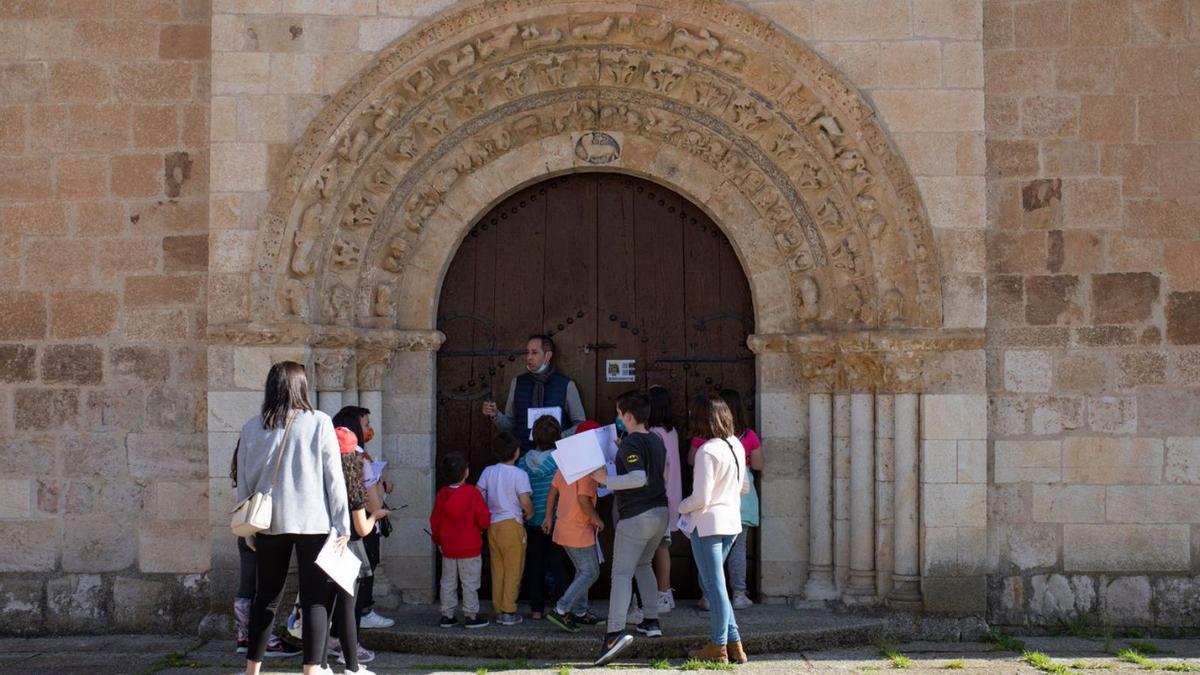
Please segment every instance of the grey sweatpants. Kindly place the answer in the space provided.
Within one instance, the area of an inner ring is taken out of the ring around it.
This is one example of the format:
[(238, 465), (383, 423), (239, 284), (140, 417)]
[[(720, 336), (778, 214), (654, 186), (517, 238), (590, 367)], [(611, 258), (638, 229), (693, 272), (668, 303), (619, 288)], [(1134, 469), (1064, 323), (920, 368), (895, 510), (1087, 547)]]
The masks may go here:
[(642, 597), (652, 599), (642, 603), (645, 619), (657, 619), (657, 582), (651, 563), (667, 526), (668, 512), (666, 506), (649, 510), (631, 518), (619, 520), (615, 532), (607, 632), (624, 631), (632, 592), (632, 584), (635, 577)]
[(478, 591), (481, 582), (482, 556), (476, 556), (471, 558), (457, 559), (442, 557), (442, 573), (440, 585), (440, 595), (442, 616), (454, 618), (458, 603), (458, 588), (461, 582), (462, 592), (462, 605), (464, 616), (472, 619), (479, 613), (479, 602)]

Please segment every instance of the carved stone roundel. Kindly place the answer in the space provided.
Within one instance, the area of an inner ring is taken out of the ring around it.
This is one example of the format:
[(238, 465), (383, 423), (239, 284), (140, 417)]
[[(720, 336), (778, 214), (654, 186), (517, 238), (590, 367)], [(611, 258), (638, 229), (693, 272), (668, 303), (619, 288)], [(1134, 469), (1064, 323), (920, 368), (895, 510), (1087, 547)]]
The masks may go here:
[(838, 72), (774, 24), (734, 4), (703, 0), (603, 7), (583, 0), (493, 0), (441, 15), (388, 47), (316, 117), (292, 154), (260, 235), (254, 303), (259, 318), (378, 328), (433, 326), (438, 284), (456, 248), (474, 221), (499, 199), (531, 182), (568, 171), (618, 170), (655, 180), (691, 198), (722, 225), (750, 278), (759, 332), (859, 327), (938, 327), (941, 321), (939, 272), (929, 226), (910, 173), (860, 97)]

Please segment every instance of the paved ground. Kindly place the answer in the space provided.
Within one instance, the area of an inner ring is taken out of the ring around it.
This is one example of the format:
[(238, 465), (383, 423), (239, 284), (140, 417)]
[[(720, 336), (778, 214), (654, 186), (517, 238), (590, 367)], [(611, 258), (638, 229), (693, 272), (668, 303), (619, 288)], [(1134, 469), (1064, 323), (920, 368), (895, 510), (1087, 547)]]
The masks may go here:
[[(240, 673), (244, 663), (228, 642), (204, 642), (184, 637), (160, 636), (107, 636), (54, 638), (0, 639), (0, 672), (50, 674), (165, 673), (178, 674)], [(911, 643), (886, 646), (895, 656), (886, 658), (879, 647), (821, 650), (789, 654), (753, 655), (751, 664), (736, 669), (742, 674), (810, 672), (866, 672), (892, 670), (907, 664), (908, 672), (929, 673), (960, 669), (978, 673), (1038, 673), (1039, 669), (1030, 664), (1030, 659), (1016, 654), (990, 651), (990, 646), (978, 643)], [(1200, 670), (1200, 640), (1114, 640), (1066, 638), (1023, 638), (1025, 648), (1049, 656), (1040, 672), (1068, 672)], [(584, 667), (585, 657), (552, 661), (511, 661), (382, 653), (369, 667), (376, 673), (564, 673)], [(677, 659), (666, 662), (639, 661), (623, 663), (614, 668), (594, 669), (596, 673), (646, 674), (696, 669)], [(294, 673), (300, 669), (298, 658), (269, 663), (266, 673)], [(1133, 648), (1141, 651), (1142, 665), (1118, 658), (1114, 653)]]

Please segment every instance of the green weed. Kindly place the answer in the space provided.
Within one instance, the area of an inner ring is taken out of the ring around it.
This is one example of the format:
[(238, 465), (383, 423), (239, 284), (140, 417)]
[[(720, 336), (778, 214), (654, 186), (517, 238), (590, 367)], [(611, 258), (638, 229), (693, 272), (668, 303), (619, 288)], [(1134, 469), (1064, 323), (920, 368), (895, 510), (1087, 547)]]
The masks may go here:
[(967, 668), (965, 662), (961, 660), (956, 660), (947, 663), (943, 668), (947, 669), (959, 670)]
[(1116, 657), (1118, 660), (1138, 665), (1144, 668), (1152, 668), (1154, 664), (1136, 649), (1131, 648), (1117, 652)]
[(1047, 655), (1041, 652), (1033, 651), (1024, 651), (1021, 656), (1028, 664), (1041, 671), (1046, 673), (1063, 674), (1067, 672), (1067, 668), (1059, 664), (1054, 663)]
[(679, 670), (686, 671), (709, 670), (731, 671), (736, 669), (733, 664), (710, 661), (704, 661), (696, 659), (690, 659), (680, 666)]
[(1151, 655), (1156, 654), (1167, 654), (1174, 653), (1169, 650), (1166, 650), (1148, 642), (1142, 641), (1131, 641), (1127, 643), (1130, 648), (1134, 649), (1143, 654), (1147, 654)]
[(1022, 641), (997, 629), (993, 628), (988, 631), (984, 638), (991, 646), (991, 651), (1004, 651), (1017, 653), (1021, 653), (1025, 651), (1025, 646)]
[(668, 659), (660, 659), (651, 663), (651, 668), (658, 670), (670, 670), (672, 667)]
[(1163, 670), (1177, 672), (1200, 672), (1200, 666), (1198, 666), (1188, 662), (1178, 662), (1159, 666)]

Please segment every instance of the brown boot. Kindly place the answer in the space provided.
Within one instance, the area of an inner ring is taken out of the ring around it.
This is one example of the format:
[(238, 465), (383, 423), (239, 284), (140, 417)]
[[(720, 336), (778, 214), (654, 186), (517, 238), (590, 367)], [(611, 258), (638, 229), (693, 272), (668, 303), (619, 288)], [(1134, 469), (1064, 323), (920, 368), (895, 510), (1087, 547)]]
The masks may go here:
[(708, 642), (702, 649), (698, 650), (689, 651), (689, 657), (696, 660), (723, 663), (728, 663), (729, 661), (725, 645), (718, 645)]
[(731, 663), (743, 664), (748, 663), (749, 659), (744, 649), (741, 641), (733, 641), (735, 642), (730, 642), (726, 645), (728, 658)]

